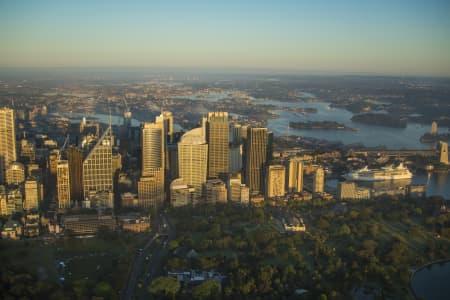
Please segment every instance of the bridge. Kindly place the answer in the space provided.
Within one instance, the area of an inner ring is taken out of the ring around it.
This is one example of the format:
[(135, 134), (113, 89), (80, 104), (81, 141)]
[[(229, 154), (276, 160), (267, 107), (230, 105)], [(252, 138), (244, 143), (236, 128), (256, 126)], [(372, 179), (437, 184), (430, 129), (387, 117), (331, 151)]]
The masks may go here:
[(415, 149), (417, 150), (374, 150), (358, 151), (354, 151), (355, 155), (359, 155), (368, 156), (377, 155), (393, 157), (417, 156), (422, 156), (426, 157), (437, 156), (439, 152), (435, 150), (419, 150)]

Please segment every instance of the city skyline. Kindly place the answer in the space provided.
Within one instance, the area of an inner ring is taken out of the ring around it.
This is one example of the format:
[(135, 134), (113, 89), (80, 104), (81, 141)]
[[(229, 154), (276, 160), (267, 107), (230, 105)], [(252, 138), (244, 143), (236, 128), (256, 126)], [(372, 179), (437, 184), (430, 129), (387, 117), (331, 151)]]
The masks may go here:
[(126, 3), (97, 1), (93, 2), (60, 3), (49, 1), (42, 1), (35, 3), (0, 3), (0, 37), (3, 42), (0, 48), (0, 68), (22, 67), (134, 67), (269, 71), (411, 75), (450, 76), (450, 20), (449, 15), (450, 5), (447, 1), (379, 1), (370, 3), (318, 1), (309, 3), (298, 1), (266, 2), (202, 2), (188, 3), (177, 1), (171, 3), (135, 1)]

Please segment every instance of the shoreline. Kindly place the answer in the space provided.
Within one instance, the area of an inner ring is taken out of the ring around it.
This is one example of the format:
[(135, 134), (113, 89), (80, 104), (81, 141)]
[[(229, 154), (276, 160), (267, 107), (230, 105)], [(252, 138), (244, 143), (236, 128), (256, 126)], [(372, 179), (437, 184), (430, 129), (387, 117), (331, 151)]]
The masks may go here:
[(440, 264), (445, 263), (443, 264), (450, 263), (450, 258), (446, 258), (448, 259), (443, 259), (431, 262), (424, 265), (416, 269), (411, 273), (409, 283), (409, 289), (415, 299), (417, 300), (421, 299), (415, 292), (412, 286), (412, 280), (416, 273), (424, 269), (424, 268), (428, 268), (428, 267), (433, 265)]

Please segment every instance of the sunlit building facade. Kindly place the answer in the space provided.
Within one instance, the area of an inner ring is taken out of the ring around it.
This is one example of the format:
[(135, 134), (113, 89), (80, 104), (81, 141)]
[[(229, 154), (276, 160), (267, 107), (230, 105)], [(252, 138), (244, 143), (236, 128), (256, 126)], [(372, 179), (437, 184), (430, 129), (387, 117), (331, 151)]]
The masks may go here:
[(5, 180), (5, 172), (7, 167), (13, 162), (17, 160), (16, 146), (16, 142), (15, 121), (15, 115), (13, 109), (5, 108), (0, 108), (0, 183), (3, 183)]
[(57, 167), (57, 201), (59, 209), (67, 209), (71, 207), (71, 202), (70, 185), (69, 164), (67, 160), (59, 160)]
[(300, 158), (294, 157), (289, 160), (288, 175), (288, 192), (292, 193), (293, 192), (301, 192), (303, 189), (303, 162)]
[(82, 178), (83, 182), (83, 188), (84, 200), (92, 203), (87, 204), (91, 207), (102, 207), (113, 208), (114, 204), (113, 191), (112, 153), (113, 137), (112, 135), (111, 127), (108, 127), (102, 136), (91, 150), (83, 162), (83, 174)]
[(206, 182), (207, 176), (208, 148), (208, 144), (206, 143), (202, 128), (196, 128), (185, 133), (178, 144), (178, 153), (179, 177), (183, 179), (185, 183), (195, 188), (193, 200), (195, 205), (201, 200), (202, 194), (202, 185)]
[(39, 179), (36, 177), (28, 177), (24, 185), (25, 195), (24, 204), (24, 210), (28, 211), (31, 210), (35, 209), (39, 209), (39, 203), (41, 202), (40, 195), (40, 186)]
[(269, 141), (267, 128), (252, 128), (247, 128), (245, 154), (245, 183), (249, 188), (251, 194), (259, 194), (264, 195), (264, 180), (263, 173), (267, 162), (268, 146)]
[(206, 140), (208, 144), (208, 178), (217, 178), (219, 177), (224, 178), (229, 171), (229, 129), (228, 112), (212, 112), (207, 115), (205, 126)]
[(266, 198), (268, 199), (276, 197), (281, 197), (285, 195), (285, 186), (286, 168), (282, 165), (271, 165), (267, 167), (266, 176)]

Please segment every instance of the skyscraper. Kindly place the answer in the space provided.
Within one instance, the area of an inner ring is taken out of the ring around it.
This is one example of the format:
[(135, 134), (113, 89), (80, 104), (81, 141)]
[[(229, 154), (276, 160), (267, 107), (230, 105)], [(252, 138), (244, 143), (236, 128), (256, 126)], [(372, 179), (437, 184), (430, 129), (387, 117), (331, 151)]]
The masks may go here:
[(208, 144), (208, 178), (226, 177), (229, 171), (229, 129), (228, 112), (211, 112), (213, 113), (208, 113), (205, 124), (206, 140)]
[(433, 135), (436, 135), (438, 132), (438, 126), (437, 122), (433, 121), (431, 127), (431, 132), (429, 132)]
[(164, 146), (165, 143), (163, 123), (159, 122), (153, 123), (144, 123), (142, 126), (141, 140), (142, 152), (142, 176), (153, 176), (155, 169), (159, 169), (164, 168), (164, 159), (165, 155)]
[(166, 140), (166, 144), (168, 143), (172, 143), (173, 141), (174, 128), (173, 121), (173, 117), (172, 112), (168, 111), (162, 111), (162, 112), (159, 117), (158, 115), (156, 118), (155, 122), (158, 123), (163, 123), (165, 140)]
[(7, 167), (6, 172), (6, 183), (9, 185), (18, 185), (22, 184), (25, 180), (25, 168), (23, 164), (18, 162), (13, 162)]
[(112, 152), (113, 138), (112, 136), (111, 127), (108, 127), (96, 144), (91, 150), (83, 162), (83, 174), (82, 178), (83, 182), (84, 200), (92, 201), (92, 206), (113, 208), (114, 204), (113, 200), (113, 182), (112, 159)]
[(303, 161), (298, 158), (299, 157), (294, 157), (289, 160), (288, 177), (288, 190), (290, 193), (295, 192), (301, 192), (303, 189)]
[(232, 145), (229, 151), (229, 172), (232, 173), (237, 173), (242, 171), (243, 159), (243, 145), (241, 144), (239, 145)]
[(15, 118), (13, 109), (5, 108), (0, 108), (0, 183), (3, 183), (5, 180), (5, 172), (7, 167), (13, 162), (17, 160), (16, 148), (15, 131)]
[(265, 175), (266, 181), (266, 200), (274, 197), (281, 197), (285, 195), (285, 186), (286, 168), (282, 165), (271, 165), (267, 167), (266, 177)]
[(70, 181), (69, 168), (69, 162), (66, 160), (59, 160), (57, 166), (57, 201), (59, 209), (66, 209), (71, 207)]
[(28, 211), (33, 209), (37, 209), (39, 208), (40, 198), (40, 186), (39, 179), (36, 177), (28, 177), (24, 184), (25, 196), (24, 205), (24, 209)]
[(446, 142), (440, 141), (440, 163), (448, 165), (449, 164), (448, 157), (448, 144)]
[(202, 192), (202, 185), (206, 182), (207, 174), (208, 150), (208, 145), (206, 143), (202, 128), (196, 128), (185, 133), (178, 144), (178, 153), (179, 175), (184, 181), (188, 185), (192, 186), (195, 190), (193, 200), (194, 204), (201, 200)]
[(268, 146), (268, 133), (267, 128), (253, 128), (249, 127), (247, 130), (246, 140), (245, 155), (245, 183), (249, 188), (251, 194), (263, 194), (263, 189), (264, 185), (263, 174), (265, 166), (267, 162)]
[(323, 193), (324, 191), (324, 184), (325, 176), (323, 168), (319, 167), (314, 173), (313, 182), (313, 192), (316, 193)]
[(141, 140), (142, 148), (142, 176), (138, 184), (138, 191), (139, 201), (142, 202), (140, 206), (144, 208), (157, 207), (163, 204), (164, 198), (164, 187), (165, 143), (164, 124), (161, 119), (159, 122), (151, 123), (144, 123), (142, 126)]
[(82, 150), (77, 147), (73, 146), (66, 150), (66, 155), (68, 162), (69, 166), (70, 182), (70, 191), (71, 199), (78, 202), (82, 200), (83, 194), (83, 183), (82, 179), (83, 171), (83, 159), (84, 155)]

